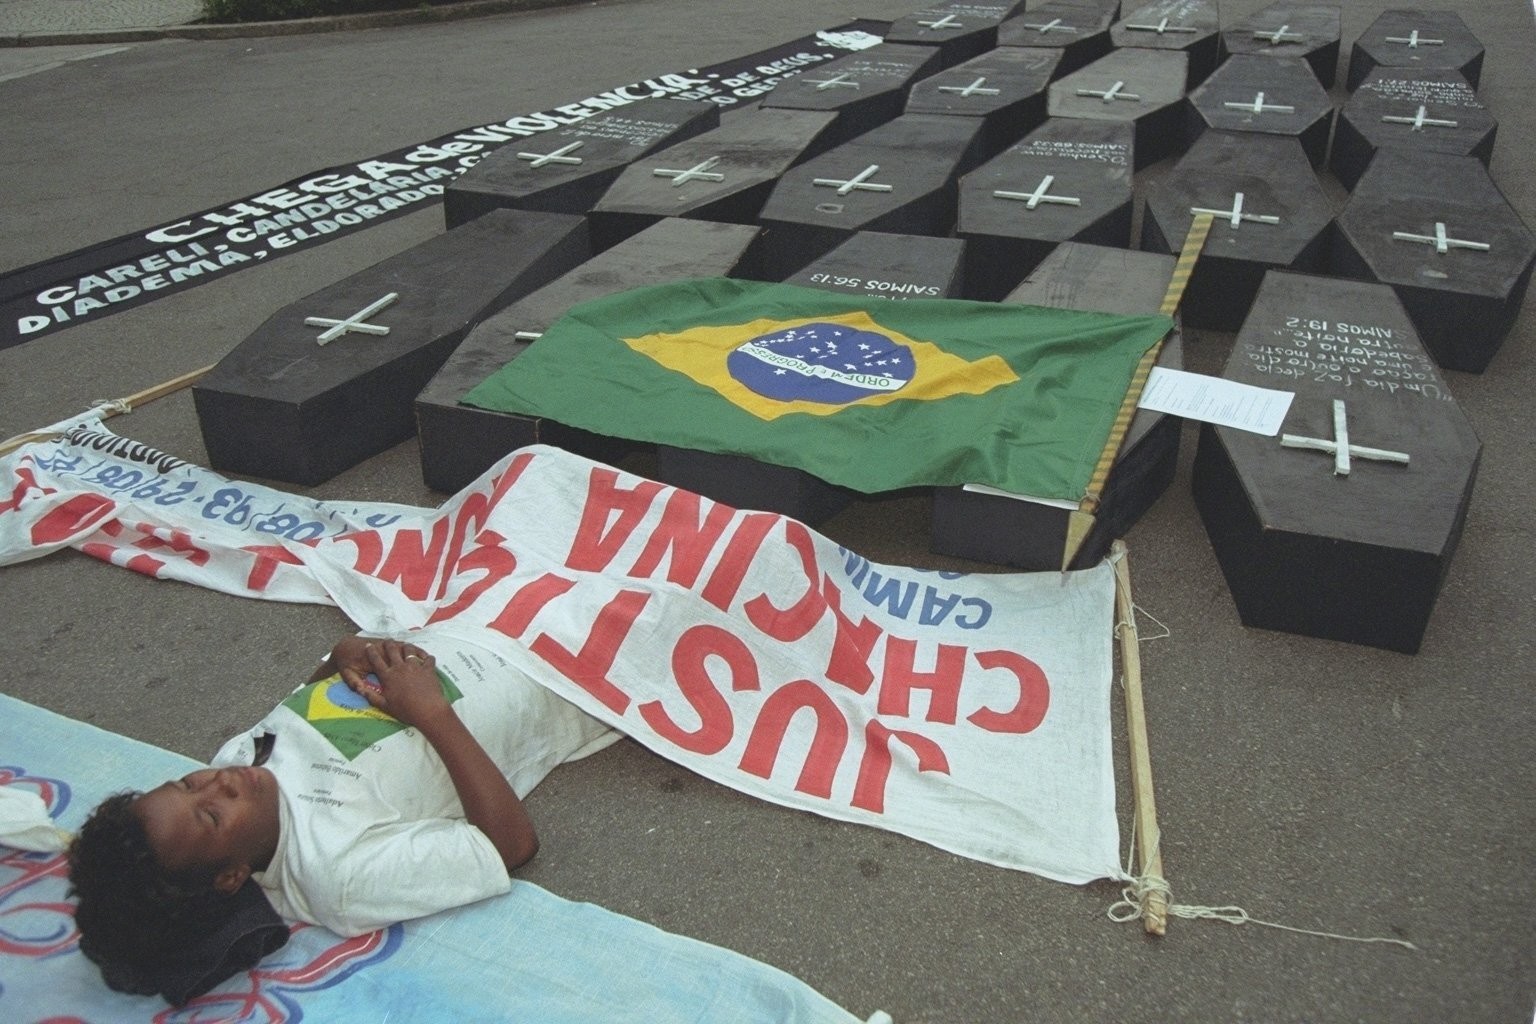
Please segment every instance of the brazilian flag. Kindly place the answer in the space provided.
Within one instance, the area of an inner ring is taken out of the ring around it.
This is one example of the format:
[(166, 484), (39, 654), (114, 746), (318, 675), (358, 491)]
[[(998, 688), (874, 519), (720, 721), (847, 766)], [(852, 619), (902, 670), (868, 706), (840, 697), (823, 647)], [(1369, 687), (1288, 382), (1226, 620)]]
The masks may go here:
[(538, 416), (605, 435), (728, 454), (801, 469), (825, 480), (868, 493), (919, 485), (985, 484), (1018, 494), (1074, 501), (1081, 499), (1142, 356), (1171, 329), (1168, 316), (1122, 316), (1000, 303), (939, 299), (867, 298), (787, 285), (716, 278), (687, 280), (628, 291), (575, 306), (525, 352), (465, 395), (463, 403), (490, 410)]
[[(348, 761), (406, 727), (403, 723), (372, 706), (367, 700), (350, 689), (339, 674), (335, 674), (296, 690), (281, 703), (310, 724)], [(463, 693), (440, 669), (436, 674), (445, 696), (451, 704), (461, 698)]]

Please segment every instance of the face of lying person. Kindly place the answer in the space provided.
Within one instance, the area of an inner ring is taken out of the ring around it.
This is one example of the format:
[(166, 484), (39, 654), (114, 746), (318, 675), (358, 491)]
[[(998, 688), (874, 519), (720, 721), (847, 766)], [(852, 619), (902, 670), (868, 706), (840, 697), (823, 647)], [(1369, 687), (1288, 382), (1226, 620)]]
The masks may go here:
[(212, 872), (214, 888), (229, 894), (237, 890), (253, 870), (265, 869), (274, 853), (279, 833), (278, 789), (275, 777), (265, 767), (205, 768), (157, 787), (137, 799), (133, 806), (144, 827), (160, 865), (172, 874), (201, 868)]

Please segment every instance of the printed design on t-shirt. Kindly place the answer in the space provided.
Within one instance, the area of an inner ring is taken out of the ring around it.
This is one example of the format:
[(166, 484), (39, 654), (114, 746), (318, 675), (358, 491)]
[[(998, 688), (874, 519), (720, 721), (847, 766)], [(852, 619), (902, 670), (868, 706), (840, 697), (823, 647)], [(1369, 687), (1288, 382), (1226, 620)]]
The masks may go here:
[[(337, 674), (299, 688), (282, 703), (310, 724), (350, 762), (363, 751), (405, 728), (403, 723), (371, 706), (364, 697), (352, 691)], [(452, 703), (461, 698), (462, 693), (449, 677), (437, 669), (437, 675), (446, 698)]]

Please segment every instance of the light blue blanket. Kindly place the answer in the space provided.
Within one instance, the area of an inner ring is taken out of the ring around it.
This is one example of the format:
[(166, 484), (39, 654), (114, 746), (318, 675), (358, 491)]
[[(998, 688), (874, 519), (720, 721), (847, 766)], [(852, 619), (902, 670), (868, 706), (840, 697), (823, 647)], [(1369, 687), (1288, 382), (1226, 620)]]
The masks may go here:
[[(672, 934), (593, 905), (570, 902), (524, 881), (503, 897), (345, 941), (319, 927), (298, 927), (287, 945), (251, 970), (175, 1011), (158, 998), (121, 995), (106, 988), (95, 968), (77, 950), (62, 856), (0, 850), (0, 1021), (25, 1022), (60, 1019), (85, 1022), (260, 1022), (511, 1021), (551, 1024), (633, 1021), (649, 1024), (857, 1023), (858, 1019), (782, 971), (728, 950)], [(0, 785), (21, 785), (41, 794), (61, 827), (77, 828), (98, 800), (122, 788), (146, 789), (197, 766), (187, 759), (0, 695)]]

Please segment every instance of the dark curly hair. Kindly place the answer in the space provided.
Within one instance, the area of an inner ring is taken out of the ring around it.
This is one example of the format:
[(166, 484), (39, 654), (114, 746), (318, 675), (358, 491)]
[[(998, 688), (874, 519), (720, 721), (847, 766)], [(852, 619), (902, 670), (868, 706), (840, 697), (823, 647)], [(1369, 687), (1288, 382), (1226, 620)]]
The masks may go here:
[(133, 805), (140, 793), (129, 791), (110, 796), (93, 811), (68, 850), (70, 895), (79, 901), (75, 914), (81, 952), (99, 967), (107, 985), (117, 991), (150, 995), (159, 991), (154, 979), (164, 966), (177, 960), (189, 936), (205, 933), (229, 916), (229, 899), (213, 887), (214, 869), (205, 867), (185, 872), (169, 872), (160, 865)]

